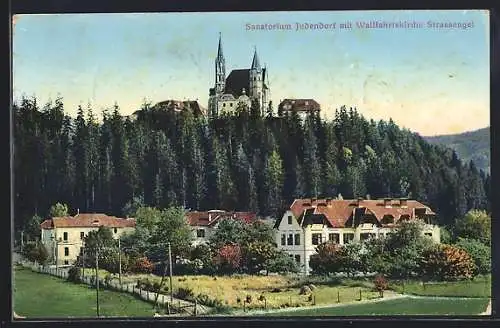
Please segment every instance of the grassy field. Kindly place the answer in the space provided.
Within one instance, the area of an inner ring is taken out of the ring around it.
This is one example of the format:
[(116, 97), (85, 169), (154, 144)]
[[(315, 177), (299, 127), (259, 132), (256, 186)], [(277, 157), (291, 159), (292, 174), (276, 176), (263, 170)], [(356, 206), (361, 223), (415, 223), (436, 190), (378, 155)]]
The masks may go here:
[[(77, 285), (58, 278), (43, 274), (34, 272), (28, 269), (17, 268), (14, 270), (13, 303), (13, 309), (19, 315), (31, 318), (66, 317), (92, 317), (96, 316), (96, 291), (84, 285)], [(129, 317), (136, 316), (151, 317), (153, 314), (153, 306), (149, 303), (136, 299), (132, 295), (104, 290), (99, 290), (100, 316), (116, 316)]]
[(480, 276), (471, 281), (442, 282), (424, 283), (412, 281), (405, 283), (403, 288), (402, 282), (395, 283), (391, 283), (390, 286), (395, 292), (415, 295), (430, 296), (466, 297), (487, 298), (491, 297), (491, 276)]
[[(372, 291), (370, 287), (363, 284), (344, 286), (340, 284), (327, 284), (314, 281), (314, 300), (307, 295), (300, 295), (300, 287), (311, 283), (300, 278), (288, 276), (266, 276), (235, 275), (231, 276), (174, 276), (173, 281), (173, 288), (190, 288), (195, 295), (204, 294), (213, 299), (220, 300), (223, 304), (236, 308), (243, 307), (243, 301), (249, 295), (253, 301), (245, 304), (245, 308), (276, 308), (306, 306), (336, 303), (339, 299), (341, 303), (357, 301), (360, 296), (364, 299), (372, 299), (378, 297), (378, 293)], [(134, 283), (141, 278), (147, 278), (151, 281), (158, 281), (162, 278), (149, 275), (135, 275), (123, 278), (124, 282)], [(265, 300), (259, 300), (260, 296), (265, 296)], [(167, 280), (165, 284), (169, 285)]]
[(261, 316), (357, 316), (380, 315), (476, 315), (484, 311), (488, 303), (488, 299), (455, 299), (411, 298), (406, 298), (363, 304), (357, 304), (323, 308), (286, 311), (264, 314)]

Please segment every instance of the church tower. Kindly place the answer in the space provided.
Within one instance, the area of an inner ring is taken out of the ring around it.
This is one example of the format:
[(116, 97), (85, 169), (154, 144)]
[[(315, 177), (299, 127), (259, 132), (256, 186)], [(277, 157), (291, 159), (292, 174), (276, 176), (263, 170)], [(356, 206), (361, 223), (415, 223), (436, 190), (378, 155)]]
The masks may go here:
[(225, 68), (225, 61), (222, 48), (221, 38), (221, 34), (219, 32), (219, 38), (218, 51), (217, 56), (215, 62), (215, 90), (217, 95), (219, 95), (223, 93), (224, 92), (226, 75)]
[(249, 74), (250, 81), (249, 82), (249, 95), (252, 100), (258, 100), (260, 105), (261, 109), (263, 108), (263, 78), (262, 69), (258, 57), (256, 48), (255, 47), (252, 63)]

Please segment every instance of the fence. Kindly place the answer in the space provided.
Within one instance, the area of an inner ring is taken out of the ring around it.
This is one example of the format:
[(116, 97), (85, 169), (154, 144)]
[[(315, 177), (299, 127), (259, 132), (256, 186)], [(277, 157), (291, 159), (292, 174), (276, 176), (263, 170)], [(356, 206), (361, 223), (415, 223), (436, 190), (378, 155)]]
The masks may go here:
[[(135, 284), (121, 284), (114, 279), (110, 280), (99, 278), (99, 287), (105, 289), (128, 293), (148, 302), (153, 303), (156, 301), (159, 307), (169, 314), (184, 314), (190, 316), (194, 316), (208, 312), (209, 308), (199, 304), (177, 299), (170, 301), (170, 295), (161, 294), (146, 290), (136, 287)], [(68, 279), (68, 272), (66, 268), (46, 267), (37, 263), (22, 261), (21, 264), (25, 267), (29, 268), (33, 271), (59, 277), (59, 278)], [(87, 275), (80, 278), (81, 282), (87, 285), (92, 286), (96, 286), (95, 275)]]

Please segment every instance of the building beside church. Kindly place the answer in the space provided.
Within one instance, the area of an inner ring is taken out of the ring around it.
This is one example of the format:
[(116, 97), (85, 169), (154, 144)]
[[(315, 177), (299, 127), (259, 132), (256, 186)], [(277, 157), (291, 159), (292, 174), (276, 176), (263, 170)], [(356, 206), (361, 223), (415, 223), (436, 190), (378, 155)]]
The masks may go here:
[(319, 114), (321, 109), (320, 104), (313, 99), (283, 99), (278, 106), (278, 113), (285, 115), (294, 112), (298, 113), (299, 117), (303, 120), (310, 114)]
[(226, 77), (226, 65), (222, 47), (222, 43), (221, 36), (219, 36), (218, 52), (215, 61), (215, 86), (209, 89), (208, 111), (210, 116), (215, 117), (225, 112), (227, 113), (234, 112), (240, 104), (245, 105), (250, 108), (253, 100), (259, 101), (260, 109), (262, 115), (269, 101), (269, 85), (267, 79), (268, 72), (266, 67), (262, 67), (258, 57), (256, 47), (254, 50), (253, 60), (249, 69), (238, 69), (232, 70)]

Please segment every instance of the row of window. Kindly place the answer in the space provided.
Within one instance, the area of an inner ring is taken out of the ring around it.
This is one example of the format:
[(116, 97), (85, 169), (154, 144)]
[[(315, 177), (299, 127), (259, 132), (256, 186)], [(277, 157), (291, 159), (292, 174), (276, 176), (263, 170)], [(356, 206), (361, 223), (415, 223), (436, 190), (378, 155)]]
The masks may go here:
[(290, 245), (288, 246), (295, 245), (300, 245), (300, 234), (296, 233), (298, 234), (288, 234), (288, 237), (287, 234), (282, 234), (281, 237), (281, 245)]
[[(63, 241), (68, 241), (68, 232), (63, 232)], [(80, 232), (80, 239), (83, 240), (85, 236), (85, 233), (84, 232)], [(114, 227), (113, 231), (116, 235), (117, 231), (117, 228), (115, 228)]]

